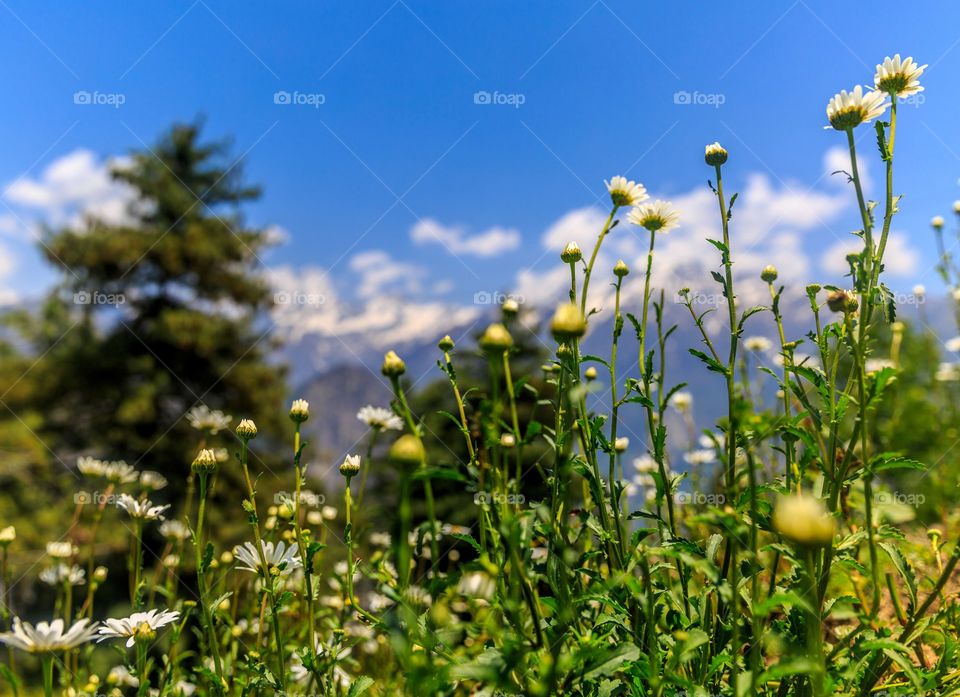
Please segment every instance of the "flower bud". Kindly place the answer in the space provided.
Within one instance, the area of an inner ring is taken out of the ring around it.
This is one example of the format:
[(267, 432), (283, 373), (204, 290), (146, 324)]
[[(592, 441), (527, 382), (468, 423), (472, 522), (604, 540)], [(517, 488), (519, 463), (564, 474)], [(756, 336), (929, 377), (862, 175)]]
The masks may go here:
[(848, 295), (844, 290), (831, 291), (827, 298), (827, 304), (830, 310), (837, 313), (845, 311), (847, 304)]
[(455, 346), (453, 339), (448, 335), (446, 335), (439, 341), (438, 346), (439, 349), (444, 352), (448, 352), (453, 350)]
[[(248, 418), (241, 420), (236, 429), (236, 433), (239, 438), (245, 442), (254, 439), (257, 435), (257, 428), (254, 422)], [(215, 455), (211, 452), (215, 461)]]
[(559, 306), (556, 311), (551, 321), (550, 327), (553, 335), (556, 340), (561, 343), (572, 338), (578, 338), (583, 336), (586, 331), (586, 322), (580, 309), (574, 303), (567, 303)]
[(625, 437), (619, 437), (615, 440), (614, 447), (615, 451), (619, 453), (623, 453), (628, 449), (629, 445), (629, 438)]
[(595, 366), (590, 366), (584, 371), (584, 376), (587, 381), (592, 381), (596, 379), (598, 374)]
[(561, 253), (561, 260), (565, 263), (569, 264), (579, 262), (582, 258), (582, 252), (576, 242), (570, 241)]
[(293, 401), (289, 414), (290, 419), (296, 423), (304, 423), (309, 417), (309, 405), (307, 401), (302, 399), (297, 399)]
[(728, 160), (728, 152), (717, 142), (705, 146), (705, 161), (708, 166), (717, 166), (722, 165)]
[(943, 216), (934, 216), (930, 222), (931, 226), (936, 230), (942, 229), (945, 223)]
[(960, 215), (960, 200), (956, 200), (953, 204), (953, 209), (954, 213)]
[(409, 466), (416, 466), (425, 461), (425, 452), (421, 442), (416, 437), (411, 434), (404, 434), (394, 442), (389, 451), (389, 456), (391, 460), (399, 464)]
[(822, 285), (815, 283), (811, 283), (806, 286), (806, 294), (812, 298), (816, 296), (822, 289)]
[(836, 521), (827, 511), (821, 500), (812, 496), (795, 494), (781, 497), (776, 505), (773, 516), (773, 525), (781, 535), (797, 544), (804, 546), (819, 547), (831, 544), (836, 530)]
[(513, 448), (516, 444), (516, 440), (513, 434), (507, 433), (503, 433), (500, 438), (500, 446), (507, 448)]
[(108, 569), (104, 566), (97, 566), (94, 571), (92, 577), (95, 582), (100, 583), (104, 582), (107, 578), (108, 574)]
[(496, 353), (509, 350), (513, 345), (513, 339), (509, 332), (503, 324), (495, 323), (488, 326), (484, 333), (479, 340), (479, 346), (485, 351), (491, 353)]
[(347, 455), (339, 467), (340, 474), (348, 480), (359, 473), (361, 465), (361, 459), (359, 455)]
[(213, 472), (217, 466), (217, 460), (212, 450), (208, 449), (201, 449), (194, 459), (191, 466), (194, 472), (200, 474), (207, 474)]
[(502, 313), (505, 318), (513, 318), (519, 313), (519, 304), (514, 298), (507, 298), (502, 304), (501, 309)]
[(382, 374), (388, 377), (398, 377), (406, 372), (406, 366), (403, 360), (394, 351), (390, 351), (385, 354), (381, 370)]
[(767, 283), (772, 283), (777, 280), (778, 275), (778, 271), (775, 266), (771, 265), (767, 265), (761, 272), (760, 276), (763, 281)]
[(629, 274), (629, 268), (623, 260), (618, 260), (613, 269), (613, 274), (619, 278), (623, 278)]
[(8, 526), (0, 530), (0, 546), (7, 546), (15, 540), (16, 536), (16, 531), (14, 526)]

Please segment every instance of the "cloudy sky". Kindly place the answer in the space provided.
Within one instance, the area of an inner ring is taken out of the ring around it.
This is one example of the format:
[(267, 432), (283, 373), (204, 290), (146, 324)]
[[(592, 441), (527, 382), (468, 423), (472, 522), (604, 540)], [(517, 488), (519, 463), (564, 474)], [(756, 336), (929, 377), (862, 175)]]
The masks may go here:
[[(741, 192), (732, 226), (739, 273), (749, 279), (772, 262), (788, 283), (840, 280), (857, 215), (846, 177), (831, 173), (850, 167), (843, 136), (825, 128), (825, 103), (836, 91), (871, 82), (875, 63), (898, 51), (929, 64), (921, 97), (902, 109), (897, 138), (897, 187), (904, 196), (888, 252), (889, 283), (906, 296), (917, 282), (939, 294), (929, 218), (949, 211), (960, 194), (960, 134), (955, 125), (957, 76), (960, 72), (960, 5), (911, 7), (909, 21), (893, 22), (903, 3), (749, 2), (740, 3), (532, 2), (438, 3), (409, 0), (261, 5), (203, 0), (157, 3), (104, 2), (91, 5), (3, 0), (0, 4), (0, 51), (6, 53), (3, 156), (0, 160), (0, 302), (29, 301), (58, 277), (35, 250), (42, 225), (71, 225), (86, 211), (116, 220), (130, 195), (107, 177), (107, 164), (153, 142), (171, 122), (205, 116), (208, 137), (230, 136), (251, 180), (265, 186), (265, 197), (247, 211), (252, 223), (275, 228), (280, 244), (261, 260), (278, 291), (301, 301), (278, 309), (276, 321), (290, 332), (364, 338), (377, 348), (473, 321), (499, 292), (512, 292), (532, 304), (547, 305), (562, 295), (567, 273), (558, 263), (558, 252), (570, 239), (589, 247), (606, 214), (605, 178), (624, 173), (682, 209), (682, 226), (658, 245), (658, 280), (670, 293), (683, 284), (710, 294), (707, 278), (716, 254), (702, 239), (720, 234), (702, 146), (717, 139), (730, 150), (726, 190)], [(647, 240), (624, 224), (610, 238), (598, 268), (609, 268), (619, 256), (639, 272)], [(872, 130), (860, 129), (858, 145), (872, 196), (882, 196)], [(760, 290), (744, 285), (745, 301)], [(597, 283), (597, 305), (608, 290)]]

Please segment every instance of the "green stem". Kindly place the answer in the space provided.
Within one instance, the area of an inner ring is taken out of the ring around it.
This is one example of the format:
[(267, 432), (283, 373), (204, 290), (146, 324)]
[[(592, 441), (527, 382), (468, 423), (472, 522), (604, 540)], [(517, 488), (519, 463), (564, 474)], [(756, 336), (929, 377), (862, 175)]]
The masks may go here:
[(586, 318), (587, 314), (587, 310), (586, 306), (588, 297), (588, 289), (593, 268), (602, 243), (610, 229), (615, 215), (619, 207), (618, 205), (614, 204), (594, 247), (590, 260), (585, 269), (583, 286), (581, 297), (581, 312)]
[(218, 683), (215, 689), (217, 694), (221, 693), (224, 683), (222, 666), (218, 642), (213, 622), (204, 569), (202, 567), (203, 529), (204, 524), (207, 492), (207, 473), (203, 472), (198, 475), (199, 483), (199, 499), (197, 518), (197, 525), (194, 535), (194, 542), (197, 578), (200, 605), (208, 635), (209, 649), (213, 655), (215, 671)]
[(41, 658), (44, 689), (45, 697), (53, 697), (53, 687), (54, 683), (53, 676), (53, 656), (49, 653), (44, 653), (42, 660)]
[[(431, 480), (425, 477), (423, 482), (427, 511), (431, 532), (430, 544), (431, 554), (431, 567), (435, 573), (439, 562), (438, 528)], [(397, 376), (392, 376), (391, 380), (394, 393), (401, 407), (407, 426), (420, 445), (421, 452), (425, 452), (419, 430), (416, 425), (404, 392)], [(421, 470), (427, 466), (425, 461), (420, 464)], [(402, 544), (408, 544), (405, 539)]]

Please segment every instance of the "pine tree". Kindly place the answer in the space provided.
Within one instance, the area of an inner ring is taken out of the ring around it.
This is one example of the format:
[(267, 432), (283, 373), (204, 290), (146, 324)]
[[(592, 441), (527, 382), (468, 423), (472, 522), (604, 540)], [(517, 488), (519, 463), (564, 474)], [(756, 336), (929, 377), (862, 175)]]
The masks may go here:
[[(137, 463), (138, 468), (160, 471), (169, 479), (171, 496), (181, 492), (200, 438), (185, 418), (189, 408), (202, 403), (235, 416), (254, 419), (266, 435), (284, 432), (283, 403), (286, 393), (283, 370), (268, 360), (272, 343), (266, 314), (272, 295), (260, 271), (259, 257), (270, 244), (268, 231), (246, 226), (240, 208), (260, 196), (260, 189), (244, 185), (241, 164), (230, 159), (227, 143), (201, 143), (198, 125), (175, 125), (154, 148), (138, 152), (112, 174), (135, 192), (127, 224), (108, 224), (91, 218), (78, 227), (48, 231), (42, 249), (50, 263), (63, 270), (63, 280), (48, 299), (39, 316), (20, 324), (39, 361), (30, 374), (30, 388), (17, 393), (24, 407), (43, 416), (36, 433), (59, 459), (69, 463), (80, 453)], [(219, 435), (219, 444), (235, 448), (230, 432)]]

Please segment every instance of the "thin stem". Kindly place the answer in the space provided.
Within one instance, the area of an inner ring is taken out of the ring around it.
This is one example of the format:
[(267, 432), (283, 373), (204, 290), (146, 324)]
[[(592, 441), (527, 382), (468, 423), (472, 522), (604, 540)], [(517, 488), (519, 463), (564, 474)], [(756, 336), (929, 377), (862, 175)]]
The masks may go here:
[[(435, 510), (434, 499), (431, 480), (425, 477), (423, 481), (428, 516), (431, 532), (430, 542), (431, 556), (431, 568), (436, 572), (439, 561), (438, 528)], [(421, 452), (425, 452), (419, 430), (416, 425), (404, 392), (397, 376), (392, 376), (391, 380), (394, 393), (400, 405), (408, 428), (420, 445)], [(426, 461), (420, 463), (421, 470), (426, 467)]]
[(194, 533), (194, 541), (197, 581), (201, 608), (208, 635), (209, 649), (213, 655), (214, 663), (218, 684), (215, 689), (218, 694), (222, 692), (224, 681), (218, 642), (213, 622), (206, 583), (205, 572), (202, 565), (203, 531), (207, 492), (207, 473), (203, 472), (198, 475), (199, 483), (199, 499), (196, 529)]
[(610, 229), (615, 215), (619, 207), (617, 204), (614, 204), (594, 247), (593, 251), (584, 273), (584, 279), (581, 297), (581, 312), (586, 318), (587, 314), (587, 308), (588, 290), (593, 268), (598, 254), (603, 241)]

